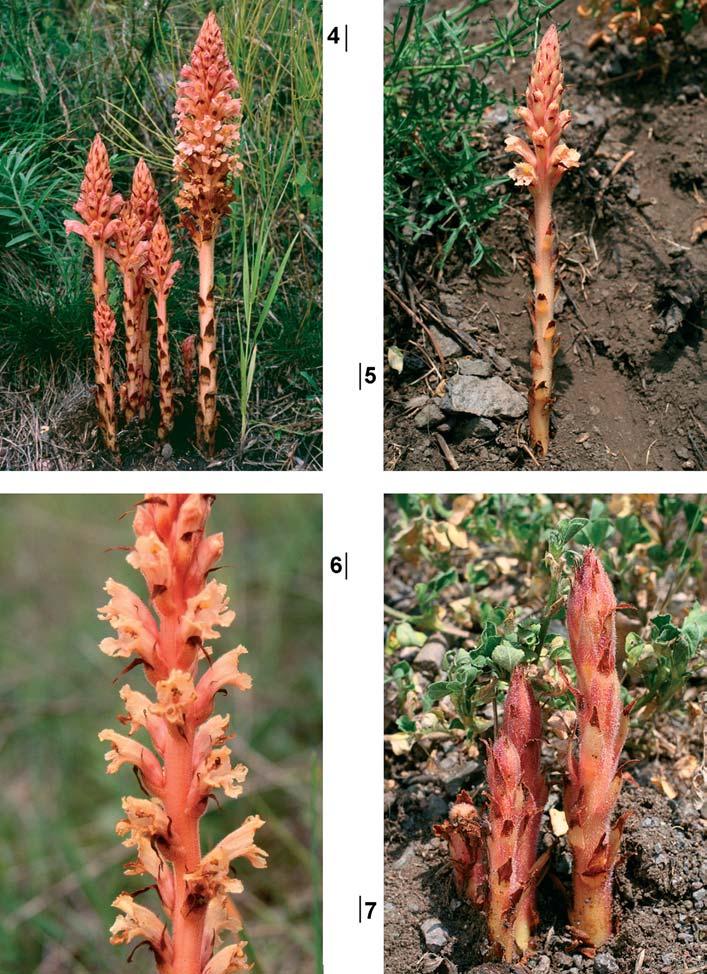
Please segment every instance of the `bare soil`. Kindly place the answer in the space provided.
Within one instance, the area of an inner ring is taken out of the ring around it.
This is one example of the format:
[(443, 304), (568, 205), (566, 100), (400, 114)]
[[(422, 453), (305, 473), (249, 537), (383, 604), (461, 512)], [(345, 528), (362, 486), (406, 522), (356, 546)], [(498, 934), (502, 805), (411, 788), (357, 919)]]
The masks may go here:
[[(565, 178), (556, 193), (555, 214), (560, 240), (558, 322), (562, 346), (556, 361), (556, 399), (551, 453), (542, 465), (549, 469), (704, 469), (707, 444), (704, 320), (707, 288), (707, 236), (696, 237), (696, 225), (705, 214), (706, 32), (693, 34), (685, 46), (665, 45), (671, 59), (664, 78), (657, 56), (641, 65), (623, 45), (588, 53), (586, 41), (592, 26), (576, 16), (561, 38), (568, 93), (566, 97), (575, 117), (566, 139), (582, 152), (582, 167)], [(387, 292), (386, 343), (402, 348), (407, 359), (401, 376), (387, 366), (386, 469), (534, 469), (538, 462), (527, 452), (525, 421), (492, 417), (479, 426), (463, 414), (447, 412), (415, 425), (420, 409), (441, 403), (446, 384), (462, 358), (485, 361), (509, 385), (525, 396), (529, 381), (530, 324), (526, 309), (530, 286), (526, 193), (513, 188), (511, 202), (484, 235), (501, 272), (496, 276), (449, 261), (441, 279), (422, 266), (403, 285), (391, 275), (388, 287), (435, 332), (444, 357), (408, 312)], [(489, 164), (497, 172), (510, 168), (502, 140), (519, 127), (503, 105), (492, 108), (481, 136), (489, 147)], [(524, 63), (511, 66), (505, 92), (523, 91), (529, 66)]]
[[(525, 971), (608, 974), (672, 974), (703, 971), (707, 958), (707, 830), (705, 820), (688, 799), (669, 801), (645, 783), (656, 771), (655, 761), (650, 768), (639, 769), (625, 784), (618, 810), (632, 809), (623, 842), (624, 859), (615, 875), (614, 900), (618, 931), (613, 940), (594, 957), (587, 957), (566, 930), (569, 857), (562, 839), (554, 851), (554, 872), (543, 881), (538, 902), (543, 922), (538, 934), (536, 951), (522, 967), (484, 963), (488, 947), (481, 918), (468, 904), (460, 902), (455, 893), (445, 842), (432, 835), (433, 823), (444, 821), (452, 792), (460, 787), (479, 788), (482, 777), (481, 767), (445, 784), (445, 776), (420, 775), (419, 769), (389, 770), (401, 784), (394, 792), (387, 792), (385, 926), (386, 974), (408, 974), (414, 970), (444, 974), (504, 974)], [(436, 918), (447, 940), (440, 949), (427, 947), (424, 931)]]

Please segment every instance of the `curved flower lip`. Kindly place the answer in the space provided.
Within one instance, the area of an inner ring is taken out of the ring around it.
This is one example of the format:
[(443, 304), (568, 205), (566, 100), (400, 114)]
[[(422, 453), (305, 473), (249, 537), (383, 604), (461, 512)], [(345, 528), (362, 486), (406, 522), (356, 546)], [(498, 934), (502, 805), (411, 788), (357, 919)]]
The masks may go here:
[(237, 944), (226, 947), (216, 953), (206, 965), (203, 970), (203, 974), (234, 974), (239, 971), (247, 971), (251, 969), (251, 965), (248, 964), (244, 951), (247, 942), (242, 941)]
[(158, 918), (151, 910), (137, 903), (129, 893), (121, 893), (111, 905), (123, 912), (124, 916), (118, 916), (111, 928), (111, 944), (128, 943), (139, 936), (143, 937), (161, 954), (171, 947), (171, 941), (165, 923)]
[(245, 780), (248, 772), (247, 766), (241, 764), (231, 767), (231, 751), (226, 747), (221, 747), (213, 750), (203, 759), (195, 771), (187, 802), (188, 806), (193, 807), (199, 804), (212, 789), (221, 788), (228, 797), (238, 798), (242, 792), (242, 784)]
[(219, 842), (215, 848), (221, 850), (226, 856), (229, 861), (242, 857), (247, 858), (253, 868), (266, 868), (268, 854), (254, 844), (255, 832), (266, 824), (257, 814), (247, 818), (242, 825)]
[(99, 647), (107, 656), (127, 658), (134, 654), (139, 655), (149, 666), (154, 667), (156, 663), (155, 653), (158, 640), (158, 630), (152, 613), (141, 599), (126, 586), (109, 578), (104, 586), (105, 590), (110, 596), (110, 601), (104, 606), (98, 609), (98, 618), (102, 621), (107, 621), (119, 633), (118, 638), (107, 637), (102, 640)]
[(218, 658), (203, 675), (196, 686), (197, 698), (195, 706), (195, 719), (202, 719), (212, 711), (214, 696), (218, 690), (227, 686), (233, 686), (242, 691), (250, 689), (252, 685), (252, 678), (248, 674), (239, 672), (239, 657), (248, 652), (245, 647), (239, 646)]
[(156, 748), (160, 753), (164, 752), (167, 739), (164, 723), (153, 714), (154, 703), (144, 693), (132, 690), (129, 684), (125, 684), (120, 691), (120, 696), (124, 703), (127, 716), (119, 716), (119, 721), (124, 724), (129, 725), (129, 732), (131, 736), (142, 727), (147, 730)]
[(101, 742), (109, 741), (112, 745), (111, 750), (106, 754), (105, 758), (108, 763), (107, 773), (111, 774), (115, 773), (126, 763), (132, 764), (142, 772), (145, 778), (145, 783), (154, 794), (159, 796), (163, 792), (164, 780), (164, 775), (162, 767), (156, 757), (150, 750), (131, 738), (119, 734), (111, 729), (105, 729), (99, 733), (98, 737)]
[(201, 591), (187, 600), (187, 606), (181, 618), (180, 627), (180, 633), (183, 639), (187, 641), (195, 637), (202, 643), (207, 639), (219, 638), (221, 634), (215, 627), (225, 628), (231, 625), (236, 617), (236, 613), (228, 608), (229, 602), (226, 585), (215, 580), (211, 580)]

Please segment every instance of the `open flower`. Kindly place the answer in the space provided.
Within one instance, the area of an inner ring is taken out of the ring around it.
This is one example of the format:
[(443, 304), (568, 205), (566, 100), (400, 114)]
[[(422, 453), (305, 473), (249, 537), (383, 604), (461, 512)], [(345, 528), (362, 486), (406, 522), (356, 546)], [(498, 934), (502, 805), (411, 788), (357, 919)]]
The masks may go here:
[(128, 943), (137, 937), (143, 937), (161, 953), (165, 952), (169, 944), (169, 936), (164, 923), (149, 909), (135, 902), (132, 896), (126, 893), (121, 893), (111, 904), (116, 908), (123, 912), (124, 916), (118, 916), (111, 928), (111, 943)]
[(251, 970), (245, 955), (245, 942), (241, 942), (237, 944), (227, 947), (217, 953), (209, 962), (204, 969), (203, 974), (235, 974), (235, 972)]
[(187, 714), (196, 698), (193, 680), (190, 673), (180, 670), (172, 670), (168, 678), (157, 683), (156, 687), (157, 695), (157, 703), (153, 705), (152, 711), (156, 716), (163, 717), (170, 724), (183, 729)]
[(190, 793), (190, 804), (195, 804), (212, 789), (221, 789), (231, 798), (238, 798), (243, 790), (241, 786), (247, 775), (247, 768), (241, 763), (232, 768), (230, 760), (230, 750), (226, 747), (220, 747), (210, 752), (198, 766), (194, 776), (194, 780)]
[(233, 686), (242, 691), (250, 689), (252, 685), (252, 677), (239, 671), (239, 658), (248, 652), (244, 646), (239, 646), (220, 657), (211, 665), (197, 685), (197, 699), (196, 710), (201, 715), (208, 716), (213, 706), (213, 699), (218, 690), (227, 686)]

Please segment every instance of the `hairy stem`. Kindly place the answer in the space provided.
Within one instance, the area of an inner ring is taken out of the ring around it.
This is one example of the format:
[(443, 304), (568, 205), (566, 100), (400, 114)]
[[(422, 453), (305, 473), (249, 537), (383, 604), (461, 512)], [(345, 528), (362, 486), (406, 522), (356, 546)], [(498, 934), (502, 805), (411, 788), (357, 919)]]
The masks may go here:
[(160, 387), (160, 420), (158, 435), (160, 439), (165, 439), (173, 427), (174, 413), (173, 407), (172, 378), (169, 350), (167, 311), (167, 298), (165, 292), (158, 292), (156, 299), (157, 337), (157, 352)]

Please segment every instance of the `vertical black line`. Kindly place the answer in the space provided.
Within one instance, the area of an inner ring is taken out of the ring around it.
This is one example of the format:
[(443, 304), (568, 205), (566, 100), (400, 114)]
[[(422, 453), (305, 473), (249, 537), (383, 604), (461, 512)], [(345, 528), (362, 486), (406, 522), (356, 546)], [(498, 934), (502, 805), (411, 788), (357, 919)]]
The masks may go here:
[(359, 895), (358, 900), (358, 919), (359, 925), (362, 921), (362, 897), (363, 896)]
[(345, 41), (345, 53), (349, 52), (348, 51), (348, 26), (346, 23), (344, 27)]
[(360, 361), (358, 364), (358, 390), (361, 391), (362, 389), (362, 364)]

